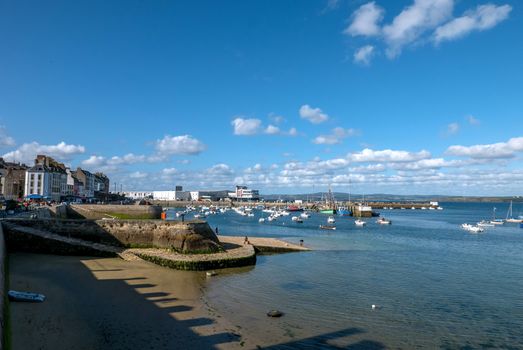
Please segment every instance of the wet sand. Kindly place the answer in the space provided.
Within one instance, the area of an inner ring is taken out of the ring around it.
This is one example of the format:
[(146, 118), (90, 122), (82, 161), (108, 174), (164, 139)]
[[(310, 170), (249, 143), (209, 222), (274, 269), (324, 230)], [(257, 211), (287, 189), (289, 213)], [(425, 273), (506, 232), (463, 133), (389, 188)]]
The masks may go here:
[(253, 343), (243, 341), (240, 329), (228, 323), (225, 317), (218, 315), (207, 305), (202, 297), (202, 287), (206, 277), (204, 272), (192, 272), (172, 270), (142, 261), (126, 261), (116, 258), (96, 258), (14, 253), (9, 255), (9, 271), (10, 289), (36, 292), (46, 294), (46, 300), (42, 303), (10, 303), (12, 349), (220, 349), (257, 348)]

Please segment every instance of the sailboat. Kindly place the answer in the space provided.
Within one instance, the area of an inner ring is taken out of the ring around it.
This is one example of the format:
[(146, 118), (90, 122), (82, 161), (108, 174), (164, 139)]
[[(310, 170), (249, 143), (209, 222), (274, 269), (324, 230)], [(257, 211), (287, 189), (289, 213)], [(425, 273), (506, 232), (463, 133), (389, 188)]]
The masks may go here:
[(496, 219), (495, 217), (495, 213), (497, 208), (494, 207), (493, 210), (493, 218), (490, 222), (491, 224), (498, 225), (503, 225), (504, 223), (504, 221), (500, 219)]
[(519, 219), (513, 218), (512, 207), (513, 203), (514, 202), (510, 201), (509, 210), (508, 208), (507, 215), (505, 221), (505, 222), (512, 223), (519, 223), (523, 222), (523, 220), (521, 219)]

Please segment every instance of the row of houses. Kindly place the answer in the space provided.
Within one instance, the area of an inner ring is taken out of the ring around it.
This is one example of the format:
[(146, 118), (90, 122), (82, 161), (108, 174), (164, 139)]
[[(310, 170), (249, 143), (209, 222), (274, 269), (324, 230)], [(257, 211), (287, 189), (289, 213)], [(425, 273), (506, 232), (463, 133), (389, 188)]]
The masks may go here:
[(203, 201), (201, 200), (216, 201), (230, 200), (237, 201), (255, 201), (260, 199), (259, 192), (260, 191), (251, 189), (245, 186), (237, 186), (235, 191), (224, 190), (212, 191), (184, 191), (182, 186), (176, 186), (175, 190), (159, 191), (137, 191), (125, 192), (122, 194), (129, 198), (136, 199), (148, 199), (168, 201)]
[(0, 158), (0, 198), (9, 199), (16, 199), (24, 197), (35, 198), (43, 198), (55, 201), (81, 199), (88, 200), (93, 199), (106, 200), (109, 193), (109, 179), (104, 173), (92, 173), (79, 167), (75, 170), (71, 170), (70, 168), (50, 157), (45, 155), (38, 155), (35, 160), (34, 165), (30, 167), (24, 164), (7, 162)]

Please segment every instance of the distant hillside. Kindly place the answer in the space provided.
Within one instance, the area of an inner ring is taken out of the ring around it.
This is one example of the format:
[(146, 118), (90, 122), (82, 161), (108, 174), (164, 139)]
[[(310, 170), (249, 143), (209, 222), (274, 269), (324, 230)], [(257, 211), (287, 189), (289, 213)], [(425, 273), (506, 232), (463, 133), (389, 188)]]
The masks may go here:
[[(383, 201), (388, 202), (401, 201), (424, 202), (430, 201), (449, 202), (507, 202), (511, 200), (518, 202), (523, 202), (523, 196), (507, 197), (495, 197), (473, 196), (456, 196), (434, 195), (404, 195), (382, 194), (366, 194), (363, 198), (363, 194), (351, 194), (339, 192), (334, 192), (333, 194), (336, 201), (348, 201), (349, 197), (353, 201), (362, 201), (364, 197), (366, 201)], [(308, 201), (319, 201), (327, 195), (325, 193), (317, 192), (318, 193), (302, 194), (276, 194), (262, 195), (262, 198), (267, 201), (278, 201), (276, 200), (289, 201), (299, 200)]]

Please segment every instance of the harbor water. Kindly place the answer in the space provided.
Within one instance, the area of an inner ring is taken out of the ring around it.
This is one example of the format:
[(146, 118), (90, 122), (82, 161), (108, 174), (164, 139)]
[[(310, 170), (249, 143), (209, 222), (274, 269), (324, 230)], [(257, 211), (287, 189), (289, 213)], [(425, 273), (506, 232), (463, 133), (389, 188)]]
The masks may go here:
[[(308, 348), (405, 348), (497, 348), (523, 348), (523, 229), (517, 224), (489, 227), (483, 233), (473, 234), (462, 229), (459, 225), (492, 218), (494, 206), (498, 217), (504, 218), (508, 203), (441, 203), (445, 210), (381, 210), (381, 215), (392, 221), (392, 225), (378, 225), (375, 218), (368, 218), (366, 227), (356, 227), (352, 217), (336, 217), (336, 231), (319, 230), (319, 225), (326, 224), (327, 216), (316, 213), (302, 223), (294, 223), (289, 215), (270, 222), (259, 223), (257, 219), (269, 215), (257, 210), (254, 217), (241, 216), (232, 211), (206, 218), (210, 225), (224, 235), (273, 237), (297, 243), (301, 240), (313, 250), (309, 252), (259, 256), (255, 267), (225, 270), (205, 283), (204, 290), (208, 304), (245, 334), (250, 334), (260, 346), (277, 349)], [(265, 313), (273, 309), (281, 310), (285, 315), (278, 319), (268, 318)], [(523, 205), (514, 203), (514, 216), (523, 215)]]

